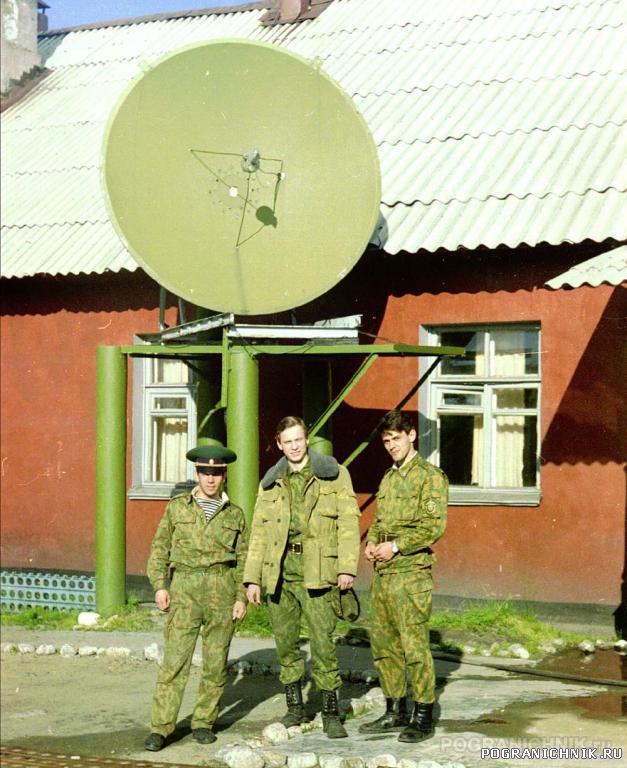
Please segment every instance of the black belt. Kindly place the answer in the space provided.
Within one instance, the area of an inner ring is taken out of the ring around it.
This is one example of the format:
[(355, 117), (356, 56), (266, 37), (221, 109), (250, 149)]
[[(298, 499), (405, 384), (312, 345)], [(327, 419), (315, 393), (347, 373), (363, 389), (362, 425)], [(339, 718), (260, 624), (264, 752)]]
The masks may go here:
[(298, 554), (302, 554), (303, 552), (303, 546), (301, 542), (295, 542), (291, 543), (287, 543), (287, 551), (292, 552)]
[(390, 542), (394, 541), (397, 537), (396, 535), (388, 534), (379, 534), (378, 544), (379, 543)]

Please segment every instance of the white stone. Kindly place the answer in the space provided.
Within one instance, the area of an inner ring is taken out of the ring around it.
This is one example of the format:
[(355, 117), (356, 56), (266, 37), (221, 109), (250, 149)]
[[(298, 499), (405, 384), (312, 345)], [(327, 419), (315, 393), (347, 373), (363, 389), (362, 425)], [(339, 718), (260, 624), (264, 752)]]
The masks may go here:
[(288, 768), (316, 768), (318, 765), (318, 759), (316, 754), (311, 752), (303, 752), (297, 755), (289, 755), (288, 757), (287, 764)]
[(544, 643), (540, 645), (539, 644), (539, 649), (542, 653), (551, 655), (556, 653), (556, 649), (555, 646), (549, 643)]
[(369, 690), (365, 695), (365, 699), (372, 704), (385, 704), (385, 695), (380, 687), (374, 687)]
[(105, 652), (105, 656), (112, 658), (130, 658), (131, 654), (131, 649), (127, 647), (108, 647)]
[(94, 646), (80, 646), (78, 650), (78, 656), (96, 656), (98, 649)]
[(281, 722), (276, 722), (270, 724), (263, 729), (262, 735), (270, 744), (275, 745), (288, 742), (289, 740), (289, 734), (287, 729)]
[(158, 661), (160, 653), (160, 649), (158, 643), (154, 642), (144, 647), (143, 654), (143, 658), (148, 661)]
[(623, 652), (627, 651), (627, 640), (623, 639), (619, 639), (619, 640), (615, 642), (613, 646), (616, 651)]
[(529, 659), (530, 655), (529, 651), (522, 645), (518, 643), (514, 643), (509, 646), (508, 650), (515, 658), (524, 659)]
[(418, 768), (418, 763), (410, 758), (402, 758), (398, 763), (397, 768)]
[(263, 738), (256, 736), (244, 740), (245, 744), (253, 749), (256, 749), (264, 747), (268, 744)]
[(287, 732), (290, 739), (292, 739), (301, 736), (303, 732), (301, 725), (295, 725), (287, 728)]
[(567, 642), (562, 638), (557, 637), (559, 638), (554, 638), (552, 641), (553, 645), (560, 647), (564, 646)]
[(69, 644), (64, 644), (60, 647), (59, 654), (63, 657), (74, 657), (77, 653), (77, 649), (73, 646)]
[(230, 742), (225, 745), (221, 747), (216, 751), (215, 756), (216, 759), (224, 762), (226, 761), (225, 756), (235, 747), (239, 745), (237, 742)]
[(397, 768), (397, 760), (395, 756), (389, 753), (385, 753), (369, 758), (367, 764), (368, 768)]
[(18, 653), (18, 646), (13, 643), (7, 642), (0, 644), (0, 648), (1, 652), (6, 653)]
[(344, 768), (344, 758), (340, 756), (336, 755), (319, 755), (319, 762), (320, 768)]
[(101, 617), (99, 613), (91, 611), (81, 612), (78, 616), (77, 622), (79, 626), (88, 627), (95, 626), (100, 621)]
[(264, 768), (264, 761), (263, 757), (248, 746), (244, 745), (238, 745), (226, 750), (222, 758), (230, 768)]
[(491, 655), (491, 653), (489, 649), (484, 649), (481, 649), (480, 654), (481, 656), (486, 657), (490, 657)]
[(19, 643), (17, 647), (20, 654), (24, 654), (35, 653), (35, 645), (28, 643)]
[(596, 649), (595, 645), (591, 641), (585, 640), (578, 644), (578, 649), (584, 653), (589, 654), (594, 653)]
[(436, 761), (430, 760), (422, 760), (417, 763), (418, 768), (442, 768), (440, 763)]
[(344, 758), (343, 768), (365, 768), (366, 763), (365, 763), (364, 759), (358, 756)]
[(459, 762), (447, 762), (441, 767), (444, 768), (465, 768), (465, 765)]
[(476, 646), (472, 645), (463, 645), (462, 648), (463, 653), (468, 654), (474, 654), (478, 651), (477, 650)]
[(611, 641), (600, 639), (595, 640), (595, 645), (598, 649), (602, 650), (606, 650), (610, 649), (614, 646), (613, 645)]
[(42, 644), (37, 647), (36, 652), (37, 655), (52, 655), (56, 653), (56, 649), (54, 645), (48, 644)]
[(265, 749), (260, 752), (264, 760), (264, 768), (283, 768), (287, 762), (287, 756), (277, 751)]

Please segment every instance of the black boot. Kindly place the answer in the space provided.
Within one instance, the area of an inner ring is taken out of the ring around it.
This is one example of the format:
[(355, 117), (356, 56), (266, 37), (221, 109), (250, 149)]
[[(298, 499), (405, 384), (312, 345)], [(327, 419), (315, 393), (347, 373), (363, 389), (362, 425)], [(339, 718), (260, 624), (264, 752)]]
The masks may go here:
[(166, 740), (163, 735), (155, 732), (151, 732), (146, 738), (144, 742), (144, 749), (151, 751), (160, 751), (165, 745)]
[(359, 727), (359, 733), (380, 733), (402, 731), (409, 723), (409, 719), (406, 706), (406, 697), (398, 699), (386, 698), (386, 710), (384, 714), (376, 720), (365, 723)]
[(419, 702), (414, 702), (414, 709), (408, 726), (399, 735), (398, 740), (404, 742), (418, 742), (428, 738), (433, 735), (434, 729), (432, 716), (433, 710), (433, 703), (428, 704)]
[(285, 689), (287, 711), (286, 715), (281, 719), (282, 724), (288, 728), (294, 726), (300, 725), (306, 721), (306, 717), (304, 708), (302, 695), (301, 682), (286, 684)]
[(336, 691), (326, 691), (322, 690), (322, 716), (323, 730), (327, 737), (332, 739), (337, 738), (344, 738), (348, 736), (347, 732), (342, 724), (339, 714), (338, 704)]

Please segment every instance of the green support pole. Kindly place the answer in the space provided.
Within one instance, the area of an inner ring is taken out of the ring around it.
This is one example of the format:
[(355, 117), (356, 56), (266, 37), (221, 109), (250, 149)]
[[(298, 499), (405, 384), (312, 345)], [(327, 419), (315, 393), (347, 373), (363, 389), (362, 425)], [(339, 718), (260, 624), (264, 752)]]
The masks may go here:
[[(303, 365), (303, 416), (307, 425), (311, 426), (327, 408), (331, 400), (331, 372), (329, 362), (324, 360), (306, 359)], [(332, 455), (333, 451), (331, 422), (329, 418), (316, 434), (310, 436), (310, 447), (325, 455)]]
[(96, 478), (96, 609), (106, 615), (124, 606), (126, 601), (125, 585), (126, 573), (126, 399), (127, 359), (118, 346), (100, 346), (97, 350)]
[(235, 346), (230, 349), (229, 354), (228, 401), (226, 418), (228, 446), (237, 453), (237, 461), (228, 467), (228, 493), (233, 502), (243, 509), (249, 522), (252, 516), (259, 478), (259, 379), (258, 360), (244, 347)]

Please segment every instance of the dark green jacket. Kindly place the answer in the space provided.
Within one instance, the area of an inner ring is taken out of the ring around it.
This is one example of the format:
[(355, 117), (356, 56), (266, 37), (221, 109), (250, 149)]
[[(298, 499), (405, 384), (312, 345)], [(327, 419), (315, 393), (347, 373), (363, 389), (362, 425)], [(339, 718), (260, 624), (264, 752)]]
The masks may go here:
[(147, 567), (147, 575), (155, 592), (166, 587), (169, 569), (203, 569), (218, 564), (233, 566), (233, 576), (242, 596), (245, 592), (242, 582), (242, 577), (248, 544), (248, 533), (243, 510), (229, 502), (207, 523), (203, 511), (193, 498), (192, 492), (176, 496), (170, 501), (154, 536)]
[[(338, 573), (356, 575), (360, 547), (359, 512), (349, 473), (334, 458), (310, 451), (312, 475), (306, 483), (304, 490), (304, 507), (306, 526), (302, 539), (303, 547), (303, 584), (310, 589), (321, 589), (337, 584)], [(253, 516), (250, 545), (244, 573), (244, 582), (259, 584), (271, 595), (275, 592), (281, 572), (281, 563), (287, 542), (290, 522), (290, 500), (287, 476), (288, 460), (284, 457), (262, 478)]]
[(379, 543), (381, 535), (394, 536), (400, 552), (389, 561), (376, 563), (377, 571), (395, 572), (430, 566), (435, 559), (430, 548), (442, 535), (447, 522), (448, 480), (442, 471), (417, 454), (406, 466), (388, 469), (382, 478), (377, 495), (377, 504), (374, 520), (368, 532), (367, 540), (375, 544)]

